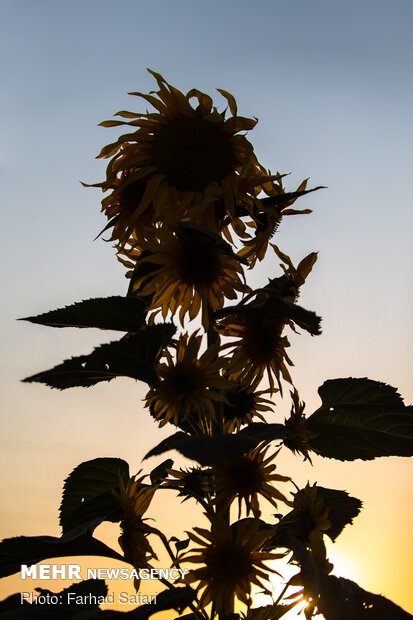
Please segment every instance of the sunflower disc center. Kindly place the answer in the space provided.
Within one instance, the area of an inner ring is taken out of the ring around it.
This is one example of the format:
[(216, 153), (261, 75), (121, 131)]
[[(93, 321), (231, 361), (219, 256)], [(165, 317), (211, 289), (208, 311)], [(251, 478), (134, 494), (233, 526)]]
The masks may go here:
[(238, 492), (242, 494), (250, 494), (258, 492), (260, 489), (263, 481), (263, 477), (259, 465), (246, 458), (243, 458), (237, 463), (232, 472), (234, 483), (234, 487), (236, 486)]
[(226, 545), (222, 548), (217, 548), (209, 562), (210, 568), (214, 568), (214, 573), (216, 578), (225, 582), (231, 581), (235, 583), (247, 579), (250, 575), (251, 568), (252, 564), (251, 553), (242, 547), (234, 544)]
[(198, 287), (213, 285), (217, 280), (221, 274), (222, 270), (215, 248), (204, 241), (197, 236), (190, 237), (189, 235), (184, 235), (182, 239), (184, 250), (180, 262), (180, 266), (181, 276), (184, 282), (190, 285)]
[(156, 134), (153, 150), (154, 163), (166, 178), (169, 184), (183, 191), (201, 191), (214, 181), (220, 182), (232, 171), (236, 163), (236, 159), (229, 135), (222, 128), (221, 124), (201, 118), (182, 117), (174, 120)]
[(194, 383), (188, 375), (182, 374), (177, 374), (172, 380), (173, 386), (175, 393), (181, 396), (187, 396), (191, 394), (194, 390)]

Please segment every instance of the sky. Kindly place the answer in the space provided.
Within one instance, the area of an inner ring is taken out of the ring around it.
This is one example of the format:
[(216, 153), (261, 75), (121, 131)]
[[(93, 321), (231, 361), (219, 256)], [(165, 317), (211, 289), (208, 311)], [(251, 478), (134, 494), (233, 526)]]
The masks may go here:
[[(241, 115), (260, 119), (249, 137), (260, 161), (274, 172), (290, 173), (284, 184), (292, 192), (304, 178), (310, 177), (309, 186), (327, 187), (302, 199), (299, 206), (313, 209), (313, 215), (286, 218), (274, 241), (297, 262), (311, 251), (319, 251), (318, 261), (302, 292), (301, 303), (323, 315), (323, 334), (316, 339), (304, 334), (290, 339), (295, 381), (310, 414), (318, 405), (317, 389), (327, 378), (366, 376), (397, 387), (407, 403), (412, 403), (412, 223), (411, 171), (413, 138), (411, 118), (413, 42), (411, 36), (413, 6), (410, 0), (333, 2), (326, 0), (259, 0), (254, 4), (244, 1), (142, 0), (73, 0), (69, 3), (46, 0), (1, 0), (0, 49), (1, 92), (0, 97), (0, 199), (2, 218), (1, 270), (2, 304), (1, 390), (2, 430), (0, 535), (59, 535), (57, 512), (63, 480), (79, 462), (100, 456), (118, 456), (130, 462), (132, 472), (142, 468), (141, 456), (170, 431), (157, 428), (142, 408), (145, 386), (126, 379), (84, 390), (80, 388), (59, 392), (37, 384), (22, 384), (19, 380), (110, 339), (110, 334), (46, 328), (15, 320), (86, 298), (126, 293), (127, 283), (111, 244), (92, 240), (105, 224), (99, 190), (82, 188), (80, 181), (94, 183), (104, 179), (105, 162), (95, 159), (102, 146), (117, 138), (117, 131), (96, 126), (122, 108), (145, 112), (143, 102), (126, 94), (130, 91), (148, 92), (157, 86), (145, 68), (152, 68), (184, 92), (195, 87), (211, 95), (222, 110), (226, 103), (214, 89), (222, 88), (234, 94)], [(354, 579), (365, 589), (385, 595), (413, 613), (409, 573), (413, 548), (410, 519), (413, 502), (412, 465), (407, 458), (385, 458), (370, 462), (342, 463), (315, 457), (312, 467), (287, 453), (280, 460), (279, 473), (292, 475), (303, 486), (307, 481), (345, 490), (364, 501), (363, 512), (328, 551), (338, 574)], [(186, 512), (167, 503), (158, 505), (158, 517), (173, 534)], [(271, 255), (251, 275), (250, 283), (258, 287), (279, 272), (277, 258)], [(0, 584), (0, 598), (19, 589), (14, 577)], [(290, 406), (278, 401), (274, 420), (284, 419)]]

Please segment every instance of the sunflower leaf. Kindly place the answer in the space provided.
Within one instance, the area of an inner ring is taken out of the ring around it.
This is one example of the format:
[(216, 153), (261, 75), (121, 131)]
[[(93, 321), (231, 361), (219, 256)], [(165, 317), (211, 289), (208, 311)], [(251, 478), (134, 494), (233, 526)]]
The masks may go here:
[(88, 579), (72, 584), (70, 586), (57, 593), (52, 592), (49, 590), (41, 588), (36, 588), (40, 595), (55, 595), (58, 602), (54, 604), (52, 603), (46, 604), (44, 608), (55, 608), (59, 609), (61, 605), (67, 603), (69, 594), (73, 594), (80, 598), (71, 603), (71, 607), (79, 611), (89, 609), (98, 609), (97, 596), (105, 597), (108, 593), (108, 587), (103, 579)]
[(0, 543), (0, 577), (5, 577), (20, 571), (22, 564), (29, 565), (37, 563), (45, 559), (72, 556), (101, 556), (124, 561), (121, 555), (100, 541), (84, 533), (74, 536), (72, 531), (60, 538), (49, 536), (22, 536), (5, 539)]
[(306, 427), (314, 436), (309, 441), (310, 447), (322, 456), (344, 461), (357, 459), (370, 460), (380, 456), (413, 456), (413, 406), (406, 406), (395, 388), (380, 382), (364, 378), (341, 378), (327, 381), (318, 389), (323, 404), (307, 419)]
[(190, 540), (188, 537), (187, 539), (181, 540), (177, 540), (175, 543), (175, 547), (177, 552), (185, 549), (189, 546)]
[[(327, 577), (323, 575), (321, 580), (320, 597), (318, 607), (319, 610), (327, 620), (334, 620), (344, 618), (364, 618), (369, 617), (375, 620), (413, 620), (413, 616), (389, 599), (377, 594), (372, 593), (362, 588), (356, 583), (348, 579), (331, 575)], [(335, 611), (340, 606), (341, 612), (339, 617)]]
[(24, 607), (29, 607), (29, 602), (22, 600), (22, 596), (20, 592), (8, 596), (4, 599), (0, 600), (0, 615), (4, 612), (9, 612), (13, 610), (19, 609), (20, 610)]
[(209, 436), (211, 435), (188, 435), (180, 431), (161, 442), (154, 448), (147, 453), (144, 459), (161, 454), (169, 450), (174, 449), (187, 458), (197, 461), (201, 466), (209, 466), (220, 463), (226, 463), (234, 461), (241, 457), (245, 453), (253, 449), (261, 440), (241, 433)]
[[(34, 605), (29, 603), (23, 599), (21, 593), (17, 593), (0, 602), (0, 614), (5, 611), (14, 613), (4, 615), (5, 620), (6, 618), (11, 620), (21, 618), (38, 618), (43, 617), (52, 618), (55, 620), (61, 618), (67, 620), (86, 610), (99, 610), (96, 597), (108, 595), (108, 588), (103, 579), (88, 579), (73, 584), (59, 592), (55, 592), (42, 588), (35, 588), (39, 596), (45, 596), (49, 595), (49, 602), (42, 603), (42, 613), (39, 615), (39, 609)], [(75, 595), (73, 598), (69, 599), (69, 594)], [(21, 614), (22, 608), (26, 610)], [(79, 597), (76, 602), (75, 597)], [(70, 608), (68, 602), (70, 600)]]
[(105, 298), (94, 298), (75, 303), (68, 306), (47, 312), (36, 316), (19, 319), (42, 325), (57, 327), (76, 327), (80, 328), (89, 327), (129, 332), (135, 332), (145, 324), (145, 305), (143, 301), (133, 297), (112, 296)]
[(276, 292), (272, 294), (270, 286), (259, 290), (264, 294), (259, 296), (257, 301), (251, 302), (247, 304), (240, 303), (236, 305), (223, 308), (215, 311), (214, 316), (218, 320), (224, 317), (231, 316), (239, 316), (244, 318), (244, 320), (257, 321), (265, 314), (271, 315), (276, 319), (287, 321), (292, 321), (312, 335), (321, 335), (321, 318), (314, 312), (280, 297)]
[(157, 382), (157, 376), (154, 366), (162, 350), (172, 337), (176, 328), (171, 324), (149, 326), (137, 333), (120, 340), (101, 345), (90, 354), (76, 357), (67, 360), (51, 369), (39, 373), (22, 380), (26, 382), (39, 382), (58, 389), (65, 389), (71, 387), (89, 387), (103, 381), (109, 381), (118, 376), (125, 376), (151, 384)]
[(121, 480), (126, 481), (129, 477), (129, 465), (121, 458), (97, 458), (82, 463), (75, 468), (66, 479), (64, 483), (59, 522), (65, 532), (93, 519), (104, 520), (116, 522), (122, 518), (119, 505), (111, 491), (118, 488)]
[(167, 476), (167, 469), (170, 469), (173, 465), (173, 459), (167, 459), (154, 468), (150, 473), (150, 479), (152, 484), (155, 484)]
[(153, 614), (162, 611), (174, 609), (180, 613), (191, 604), (196, 597), (196, 591), (189, 586), (179, 587), (175, 587), (172, 589), (168, 589), (161, 592), (156, 595), (156, 601), (147, 604), (141, 605), (137, 608), (129, 613), (131, 617), (137, 620), (146, 620)]

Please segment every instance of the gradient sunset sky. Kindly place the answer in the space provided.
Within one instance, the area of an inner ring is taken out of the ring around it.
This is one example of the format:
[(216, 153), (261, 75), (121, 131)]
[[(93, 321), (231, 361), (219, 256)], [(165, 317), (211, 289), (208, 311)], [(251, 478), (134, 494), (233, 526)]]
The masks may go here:
[[(101, 456), (119, 456), (129, 462), (133, 473), (140, 469), (142, 456), (172, 429), (158, 430), (141, 405), (147, 386), (125, 379), (85, 390), (79, 388), (61, 392), (36, 384), (22, 384), (19, 380), (110, 340), (111, 334), (46, 328), (14, 320), (87, 298), (126, 293), (127, 281), (111, 245), (92, 238), (105, 226), (99, 190), (82, 188), (80, 181), (94, 183), (104, 179), (105, 161), (94, 160), (101, 147), (115, 139), (120, 132), (96, 126), (119, 110), (146, 111), (144, 102), (127, 95), (128, 91), (148, 92), (157, 86), (145, 67), (150, 67), (184, 92), (194, 87), (210, 94), (221, 110), (226, 104), (214, 88), (223, 88), (236, 96), (240, 115), (259, 118), (258, 126), (248, 135), (260, 161), (274, 172), (290, 173), (284, 184), (292, 192), (304, 178), (310, 177), (309, 186), (328, 186), (296, 203), (314, 210), (312, 215), (286, 218), (274, 241), (296, 262), (313, 250), (319, 251), (318, 261), (303, 290), (300, 302), (323, 316), (323, 335), (292, 337), (293, 377), (310, 414), (319, 404), (317, 389), (328, 377), (369, 377), (397, 387), (407, 403), (413, 402), (412, 369), (412, 167), (413, 41), (411, 35), (413, 8), (411, 0), (372, 0), (339, 2), (326, 0), (201, 1), (195, 0), (121, 0), (117, 3), (104, 0), (2, 0), (0, 29), (1, 73), (0, 117), (1, 121), (0, 199), (2, 212), (1, 397), (1, 537), (44, 534), (59, 535), (57, 513), (63, 480), (79, 462)], [(287, 453), (280, 458), (279, 473), (292, 475), (300, 486), (309, 482), (346, 490), (363, 501), (364, 511), (329, 550), (335, 573), (353, 579), (366, 589), (386, 596), (413, 613), (413, 594), (411, 589), (413, 480), (413, 462), (399, 457), (349, 463), (314, 458), (312, 467)], [(159, 522), (179, 536), (182, 507), (171, 517), (173, 497), (158, 508)], [(250, 283), (257, 286), (280, 273), (274, 254), (256, 269)], [(0, 583), (0, 599), (19, 588), (15, 578)], [(290, 406), (278, 400), (272, 421), (283, 420)]]

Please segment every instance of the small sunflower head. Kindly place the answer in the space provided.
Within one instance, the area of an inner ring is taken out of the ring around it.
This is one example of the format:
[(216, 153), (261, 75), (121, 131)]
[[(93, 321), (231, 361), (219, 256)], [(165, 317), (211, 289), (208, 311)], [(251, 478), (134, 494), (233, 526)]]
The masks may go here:
[(179, 495), (185, 498), (181, 501), (184, 501), (192, 497), (198, 500), (202, 500), (209, 496), (212, 492), (213, 487), (212, 482), (212, 472), (209, 470), (204, 470), (199, 467), (192, 467), (194, 468), (175, 470), (171, 469), (167, 470), (168, 477), (165, 481), (167, 488), (174, 488), (179, 491)]
[(176, 343), (174, 358), (169, 350), (165, 350), (166, 363), (159, 364), (157, 369), (159, 380), (157, 384), (152, 386), (146, 396), (146, 405), (150, 407), (155, 418), (159, 421), (161, 426), (169, 422), (179, 426), (180, 422), (186, 420), (192, 412), (210, 421), (215, 418), (215, 403), (225, 402), (225, 398), (219, 390), (229, 387), (229, 381), (223, 378), (220, 373), (222, 362), (218, 356), (216, 347), (209, 347), (201, 356), (199, 353), (202, 337), (194, 333), (190, 336), (182, 334)]
[(119, 177), (115, 177), (110, 185), (100, 184), (101, 187), (104, 186), (106, 190), (110, 189), (113, 191), (102, 200), (102, 210), (109, 221), (106, 226), (100, 234), (107, 230), (111, 230), (111, 235), (110, 240), (115, 241), (120, 249), (129, 241), (138, 239), (142, 241), (153, 238), (154, 223), (154, 210), (151, 204), (140, 217), (136, 217), (135, 212), (143, 197), (146, 186), (142, 179), (135, 179), (135, 175), (125, 170)]
[(304, 456), (304, 460), (311, 460), (309, 453), (314, 450), (311, 446), (311, 439), (315, 437), (316, 434), (307, 429), (306, 417), (304, 413), (305, 403), (300, 401), (298, 392), (295, 388), (294, 391), (290, 392), (292, 400), (292, 405), (289, 419), (285, 419), (286, 437), (283, 443), (294, 453), (300, 453)]
[(156, 240), (141, 244), (139, 251), (147, 251), (147, 257), (140, 262), (149, 262), (153, 266), (149, 274), (135, 281), (133, 287), (139, 296), (152, 296), (148, 310), (160, 311), (165, 319), (169, 311), (173, 314), (179, 311), (179, 318), (182, 325), (187, 314), (190, 320), (195, 318), (202, 308), (202, 322), (205, 329), (209, 327), (209, 313), (222, 308), (226, 299), (235, 299), (238, 293), (249, 290), (244, 281), (244, 274), (240, 260), (233, 252), (231, 247), (217, 235), (188, 222), (180, 222), (174, 229), (162, 228), (154, 233)]
[(279, 451), (266, 458), (268, 447), (262, 444), (255, 449), (246, 454), (236, 461), (229, 463), (214, 465), (214, 470), (216, 489), (216, 501), (217, 505), (229, 506), (235, 498), (238, 498), (239, 516), (241, 512), (242, 503), (244, 502), (247, 514), (251, 511), (257, 519), (261, 513), (259, 503), (259, 496), (263, 497), (277, 508), (277, 500), (289, 504), (289, 500), (274, 486), (274, 482), (285, 482), (290, 481), (289, 477), (279, 475), (274, 473), (276, 467), (273, 462)]
[[(121, 534), (118, 540), (120, 546), (124, 553), (125, 560), (130, 563), (136, 568), (143, 568), (149, 566), (149, 560), (157, 557), (147, 539), (150, 530), (141, 518), (148, 508), (151, 502), (157, 487), (141, 484), (145, 476), (138, 478), (134, 475), (125, 483), (121, 482), (119, 492), (112, 491), (121, 506), (123, 513), (123, 519), (121, 522)], [(139, 589), (139, 580), (135, 580), (135, 588)]]
[[(284, 275), (282, 278), (285, 282), (282, 296), (285, 300), (293, 302), (297, 301), (300, 293), (300, 288), (305, 282), (313, 267), (317, 260), (318, 256), (317, 252), (312, 252), (301, 260), (297, 267), (294, 266), (289, 256), (282, 252), (275, 244), (271, 244), (277, 256), (281, 260), (280, 267), (284, 270)], [(271, 282), (268, 286), (271, 291)]]
[[(271, 393), (278, 391), (282, 392), (281, 379), (293, 383), (287, 366), (293, 364), (285, 351), (290, 345), (287, 337), (282, 334), (286, 323), (285, 319), (273, 316), (262, 304), (258, 304), (253, 307), (248, 307), (227, 316), (220, 320), (218, 324), (218, 329), (221, 335), (239, 339), (225, 346), (231, 349), (231, 355), (228, 359), (226, 372), (231, 380), (249, 383), (255, 388), (266, 374), (268, 379)], [(275, 388), (275, 379), (279, 388)]]
[(326, 549), (323, 538), (323, 534), (331, 528), (331, 523), (328, 518), (329, 514), (329, 510), (323, 501), (317, 494), (317, 485), (310, 486), (308, 483), (303, 489), (297, 491), (294, 496), (293, 509), (290, 516), (294, 523), (293, 530), (294, 535), (306, 545), (310, 550), (315, 561), (329, 572), (333, 569), (333, 565), (327, 560)]
[(306, 542), (309, 536), (314, 529), (321, 531), (326, 531), (331, 527), (331, 523), (328, 519), (329, 510), (322, 500), (317, 498), (317, 485), (310, 486), (308, 482), (305, 487), (299, 490), (294, 494), (293, 509), (294, 513), (303, 518), (303, 526), (300, 539)]
[(246, 387), (243, 383), (238, 384), (234, 383), (233, 389), (223, 392), (228, 402), (223, 404), (223, 418), (225, 430), (230, 433), (244, 425), (252, 423), (255, 417), (265, 422), (265, 419), (261, 413), (272, 410), (272, 401), (263, 397), (263, 395), (268, 393), (268, 390), (255, 391), (251, 386)]
[(125, 516), (125, 519), (132, 521), (136, 518), (140, 519), (149, 507), (157, 487), (144, 484), (142, 483), (146, 476), (138, 477), (132, 476), (125, 484), (122, 480), (120, 483), (120, 487), (119, 492), (113, 491), (113, 493), (121, 506)]
[(254, 238), (249, 238), (243, 241), (243, 246), (239, 252), (239, 255), (245, 257), (248, 261), (250, 268), (254, 267), (257, 261), (263, 261), (271, 239), (277, 231), (282, 219), (285, 215), (302, 214), (312, 213), (310, 209), (297, 210), (290, 207), (302, 193), (305, 193), (308, 179), (304, 180), (300, 185), (295, 192), (286, 193), (282, 183), (283, 175), (279, 173), (272, 175), (270, 171), (266, 171), (263, 167), (259, 167), (264, 180), (260, 186), (267, 197), (261, 198), (256, 198), (253, 208), (250, 212), (252, 217), (252, 226), (254, 229)]

